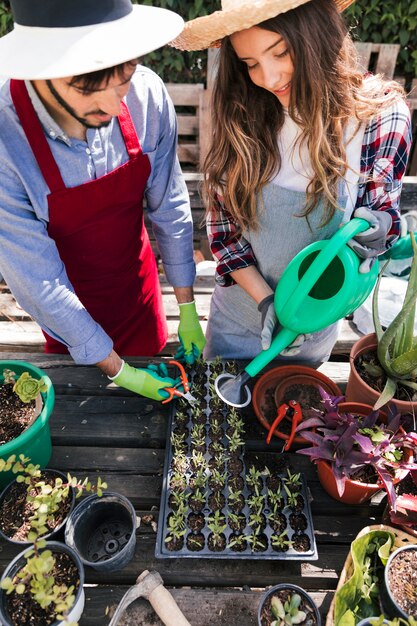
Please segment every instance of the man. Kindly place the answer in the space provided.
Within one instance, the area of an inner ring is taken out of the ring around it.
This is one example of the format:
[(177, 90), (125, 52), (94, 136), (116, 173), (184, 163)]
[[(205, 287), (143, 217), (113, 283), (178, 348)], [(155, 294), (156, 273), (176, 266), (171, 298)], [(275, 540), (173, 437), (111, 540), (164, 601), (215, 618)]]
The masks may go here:
[(20, 305), (40, 324), (46, 336), (46, 352), (67, 352), (80, 364), (97, 364), (116, 384), (156, 400), (167, 396), (163, 389), (175, 383), (164, 367), (145, 369), (130, 367), (119, 355), (156, 355), (166, 343), (167, 331), (155, 261), (143, 220), (143, 200), (144, 196), (168, 280), (172, 284), (180, 309), (180, 356), (190, 363), (201, 353), (205, 342), (194, 304), (192, 287), (195, 275), (189, 200), (176, 155), (176, 115), (161, 80), (151, 71), (138, 65), (138, 57), (167, 43), (182, 30), (182, 19), (173, 12), (146, 6), (132, 5), (130, 0), (10, 0), (15, 23), (14, 30), (0, 40), (0, 73), (9, 78), (0, 91), (0, 270)]

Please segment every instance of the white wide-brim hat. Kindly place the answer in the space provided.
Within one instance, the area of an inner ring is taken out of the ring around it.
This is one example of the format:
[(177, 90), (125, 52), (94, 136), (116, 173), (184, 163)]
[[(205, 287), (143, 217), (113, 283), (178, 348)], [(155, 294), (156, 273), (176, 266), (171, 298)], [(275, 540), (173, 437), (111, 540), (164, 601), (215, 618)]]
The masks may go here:
[(166, 44), (180, 33), (184, 24), (183, 19), (174, 12), (160, 8), (132, 4), (130, 0), (10, 0), (15, 22), (13, 31), (0, 39), (0, 76), (18, 79), (49, 79), (73, 76), (109, 68), (144, 55)]
[[(200, 50), (212, 47), (218, 47), (222, 39), (236, 32), (250, 28), (264, 21), (303, 5), (310, 0), (259, 0), (255, 1), (245, 0), (222, 0), (222, 10), (197, 18), (186, 23), (184, 29), (178, 37), (169, 44), (181, 50)], [(340, 12), (347, 8), (355, 0), (335, 0), (335, 4)]]

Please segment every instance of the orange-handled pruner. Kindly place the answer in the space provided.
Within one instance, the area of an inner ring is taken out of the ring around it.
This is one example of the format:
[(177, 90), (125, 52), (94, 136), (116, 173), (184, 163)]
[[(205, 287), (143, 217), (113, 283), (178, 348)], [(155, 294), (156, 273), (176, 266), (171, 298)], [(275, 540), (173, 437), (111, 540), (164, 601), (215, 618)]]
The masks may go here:
[(291, 430), (290, 434), (283, 448), (283, 451), (288, 451), (292, 444), (296, 434), (296, 429), (298, 425), (302, 420), (302, 414), (300, 404), (294, 400), (290, 400), (288, 404), (284, 403), (279, 406), (277, 416), (271, 426), (266, 439), (266, 443), (269, 444), (275, 429), (278, 425), (285, 417), (289, 417), (292, 421)]
[[(169, 397), (163, 400), (162, 404), (168, 403), (175, 397), (173, 396), (185, 398), (188, 402), (192, 404), (198, 401), (190, 392), (190, 388), (186, 372), (182, 364), (178, 361), (174, 360), (171, 360), (167, 363), (174, 365), (178, 367), (180, 371), (180, 382), (176, 385), (172, 387), (168, 387), (163, 389), (169, 394)], [(184, 392), (180, 391), (177, 387), (183, 385)]]

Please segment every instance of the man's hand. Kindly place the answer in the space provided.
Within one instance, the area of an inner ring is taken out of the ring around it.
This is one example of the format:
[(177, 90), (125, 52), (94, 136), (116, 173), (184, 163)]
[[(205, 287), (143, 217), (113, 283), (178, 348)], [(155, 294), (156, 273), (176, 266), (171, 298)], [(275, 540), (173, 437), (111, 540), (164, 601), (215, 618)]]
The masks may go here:
[(365, 219), (369, 224), (369, 228), (358, 234), (347, 243), (356, 253), (360, 258), (364, 259), (359, 268), (359, 273), (365, 273), (369, 272), (378, 256), (386, 252), (386, 243), (387, 235), (391, 228), (392, 222), (391, 216), (387, 213), (383, 211), (375, 211), (369, 210), (363, 207), (359, 207), (354, 213), (352, 217)]
[(156, 400), (162, 400), (170, 396), (163, 388), (172, 387), (180, 381), (169, 377), (166, 365), (162, 363), (157, 365), (152, 364), (145, 368), (135, 368), (123, 361), (122, 369), (113, 377), (108, 377), (119, 386), (146, 397)]
[(178, 329), (178, 336), (181, 345), (173, 359), (184, 361), (189, 365), (193, 365), (202, 352), (206, 342), (205, 336), (201, 327), (196, 309), (195, 301), (181, 304), (179, 304), (180, 316), (180, 321)]
[(261, 341), (262, 349), (266, 350), (270, 347), (274, 331), (277, 324), (277, 318), (274, 305), (274, 294), (270, 294), (258, 303), (258, 309), (261, 314), (261, 323), (262, 327), (261, 336)]
[(299, 354), (303, 345), (306, 340), (310, 338), (311, 334), (299, 334), (295, 339), (288, 347), (281, 351), (280, 355), (287, 357), (293, 357)]

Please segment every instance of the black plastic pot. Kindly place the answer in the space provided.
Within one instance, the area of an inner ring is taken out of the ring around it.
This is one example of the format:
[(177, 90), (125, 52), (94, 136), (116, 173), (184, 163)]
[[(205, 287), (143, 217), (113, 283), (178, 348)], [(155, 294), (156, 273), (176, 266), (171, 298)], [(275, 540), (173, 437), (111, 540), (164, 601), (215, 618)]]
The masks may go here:
[[(42, 536), (42, 539), (58, 541), (64, 541), (64, 529), (68, 518), (75, 505), (75, 491), (70, 487), (69, 494), (71, 501), (70, 508), (67, 515), (55, 529), (49, 533)], [(13, 544), (22, 546), (22, 547), (31, 545), (34, 542), (16, 540), (11, 538), (3, 532), (0, 527), (0, 537)], [(63, 473), (57, 470), (51, 469), (43, 469), (41, 473), (51, 475), (57, 478), (62, 478), (64, 482), (67, 482), (67, 476)], [(11, 489), (16, 483), (16, 479), (9, 483), (0, 495), (0, 508), (2, 507), (5, 499), (8, 495)]]
[(265, 602), (270, 596), (275, 594), (278, 591), (288, 590), (299, 595), (312, 607), (315, 618), (317, 622), (317, 626), (321, 626), (321, 617), (317, 607), (315, 603), (309, 594), (305, 590), (298, 586), (293, 584), (287, 583), (282, 583), (272, 587), (262, 596), (261, 601), (259, 605), (258, 612), (258, 626), (263, 626), (261, 618), (261, 614), (263, 606)]
[(130, 501), (119, 493), (105, 492), (102, 496), (92, 495), (86, 498), (75, 507), (68, 519), (65, 531), (65, 542), (77, 552), (83, 564), (103, 572), (118, 570), (124, 567), (133, 558), (136, 542), (136, 513)]
[[(72, 622), (78, 622), (83, 612), (85, 600), (85, 596), (83, 587), (84, 583), (84, 569), (81, 560), (75, 551), (71, 548), (62, 543), (49, 540), (42, 550), (50, 550), (54, 553), (61, 552), (68, 554), (71, 558), (77, 567), (79, 575), (79, 585), (76, 593), (73, 607), (67, 617), (67, 621)], [(7, 577), (13, 578), (25, 564), (26, 560), (25, 556), (28, 551), (28, 547), (13, 559), (6, 568), (2, 575), (1, 580)], [(10, 615), (8, 610), (7, 595), (5, 591), (0, 588), (0, 618), (2, 626), (18, 626), (11, 621)], [(58, 626), (63, 622), (55, 620), (50, 626)]]
[[(380, 592), (381, 602), (384, 613), (390, 618), (400, 617), (408, 621), (409, 616), (398, 604), (391, 590), (389, 580), (389, 572), (393, 562), (399, 553), (406, 551), (417, 551), (417, 545), (413, 545), (409, 544), (401, 547), (392, 552), (386, 564), (384, 574), (384, 580)], [(407, 580), (403, 580), (404, 584), (406, 584)]]

